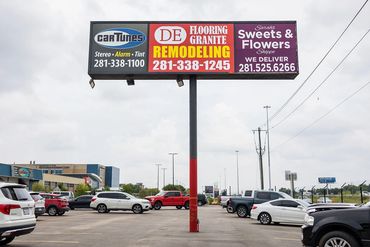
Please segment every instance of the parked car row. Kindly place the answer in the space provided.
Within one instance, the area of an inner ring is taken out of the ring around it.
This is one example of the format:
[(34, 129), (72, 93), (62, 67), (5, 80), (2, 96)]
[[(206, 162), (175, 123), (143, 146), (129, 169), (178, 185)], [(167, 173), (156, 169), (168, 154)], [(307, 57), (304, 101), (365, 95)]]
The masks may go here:
[(277, 192), (267, 191), (248, 191), (249, 196), (233, 197), (227, 198), (222, 204), (223, 207), (227, 207), (228, 212), (232, 213), (236, 212), (238, 216), (243, 218), (248, 216), (264, 225), (273, 223), (278, 224), (282, 223), (302, 225), (302, 242), (304, 246), (335, 247), (335, 246), (348, 247), (370, 246), (370, 203), (360, 206), (347, 203), (333, 203), (329, 200), (320, 200), (320, 203), (310, 204), (306, 201), (293, 198), (286, 194)]
[[(5, 245), (11, 242), (15, 237), (26, 234), (31, 233), (34, 229), (36, 225), (36, 217), (46, 213), (51, 216), (63, 215), (71, 209), (82, 208), (91, 208), (95, 210), (99, 213), (107, 213), (114, 210), (129, 210), (136, 214), (140, 214), (151, 209), (158, 210), (165, 206), (174, 206), (178, 209), (184, 208), (189, 210), (189, 196), (185, 195), (178, 191), (163, 191), (154, 196), (150, 196), (145, 199), (141, 199), (124, 192), (101, 192), (95, 195), (85, 195), (74, 198), (73, 192), (55, 192), (49, 193), (29, 192), (25, 185), (0, 182), (0, 246)], [(198, 195), (198, 205), (203, 205), (207, 203), (207, 198), (203, 195)]]

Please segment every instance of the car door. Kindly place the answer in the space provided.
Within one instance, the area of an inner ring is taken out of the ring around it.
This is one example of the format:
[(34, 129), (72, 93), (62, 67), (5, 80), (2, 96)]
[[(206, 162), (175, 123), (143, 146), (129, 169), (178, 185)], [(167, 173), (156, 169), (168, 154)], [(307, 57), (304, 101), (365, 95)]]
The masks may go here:
[(181, 193), (179, 192), (173, 192), (173, 205), (177, 206), (178, 205), (182, 205), (184, 204), (182, 200)]
[(164, 200), (163, 205), (170, 206), (174, 206), (174, 192), (167, 192), (164, 196)]
[(89, 196), (81, 196), (75, 199), (77, 200), (75, 201), (76, 205), (75, 207), (82, 208), (89, 208), (90, 206), (91, 198), (93, 197)]
[(284, 210), (282, 216), (283, 219), (282, 220), (283, 222), (294, 223), (303, 223), (305, 212), (301, 207), (297, 207), (301, 205), (297, 202), (292, 200), (282, 200), (282, 205), (284, 208)]
[(132, 207), (132, 202), (130, 198), (131, 197), (126, 196), (124, 193), (116, 193), (117, 199), (117, 209), (131, 209)]
[(100, 193), (99, 195), (98, 193), (98, 198), (102, 198), (102, 203), (104, 203), (107, 207), (109, 209), (116, 209), (117, 206), (116, 199), (114, 199), (114, 193)]
[(273, 201), (269, 202), (270, 205), (268, 213), (270, 213), (272, 220), (272, 221), (276, 222), (280, 222), (282, 221), (281, 216), (282, 216), (282, 212), (284, 209), (282, 205), (282, 201), (280, 200), (275, 200), (277, 201)]

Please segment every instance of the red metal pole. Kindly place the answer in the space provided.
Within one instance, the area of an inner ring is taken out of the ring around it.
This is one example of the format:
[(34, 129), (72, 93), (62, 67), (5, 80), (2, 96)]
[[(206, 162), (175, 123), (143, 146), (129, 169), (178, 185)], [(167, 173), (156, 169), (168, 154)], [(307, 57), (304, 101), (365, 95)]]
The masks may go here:
[(190, 123), (190, 164), (189, 168), (190, 168), (189, 174), (190, 180), (190, 200), (189, 231), (192, 232), (199, 232), (198, 210), (197, 205), (197, 83), (196, 76), (192, 75), (189, 81), (189, 93), (190, 105), (189, 109), (190, 115), (189, 113)]

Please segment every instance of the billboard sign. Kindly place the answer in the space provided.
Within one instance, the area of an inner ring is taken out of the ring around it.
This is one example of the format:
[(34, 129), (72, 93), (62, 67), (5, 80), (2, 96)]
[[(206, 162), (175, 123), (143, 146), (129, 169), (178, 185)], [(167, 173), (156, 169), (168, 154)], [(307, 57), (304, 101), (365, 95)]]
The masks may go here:
[(323, 183), (325, 184), (332, 183), (336, 183), (336, 178), (334, 177), (319, 177), (318, 179), (319, 183)]
[(213, 186), (205, 186), (205, 193), (209, 194), (213, 194)]
[(26, 167), (13, 166), (13, 176), (16, 177), (26, 178), (30, 178), (34, 177), (32, 175), (32, 170)]
[(270, 22), (90, 22), (89, 76), (94, 79), (174, 79), (180, 76), (185, 79), (192, 75), (196, 75), (200, 79), (294, 79), (298, 74), (297, 37), (295, 21), (275, 21)]

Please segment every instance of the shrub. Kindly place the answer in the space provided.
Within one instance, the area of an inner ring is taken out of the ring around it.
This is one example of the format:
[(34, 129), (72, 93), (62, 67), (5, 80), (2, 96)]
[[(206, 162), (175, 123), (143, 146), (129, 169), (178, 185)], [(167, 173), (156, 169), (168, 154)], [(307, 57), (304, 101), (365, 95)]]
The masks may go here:
[(38, 183), (33, 183), (32, 186), (32, 191), (39, 192), (45, 192), (45, 187), (43, 183), (41, 182), (36, 182)]

